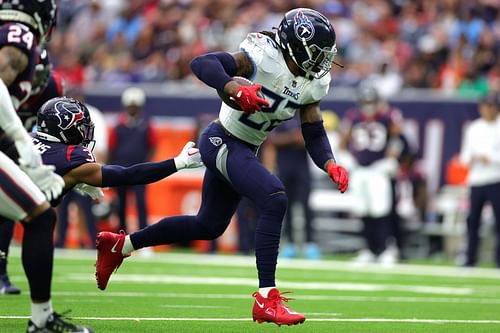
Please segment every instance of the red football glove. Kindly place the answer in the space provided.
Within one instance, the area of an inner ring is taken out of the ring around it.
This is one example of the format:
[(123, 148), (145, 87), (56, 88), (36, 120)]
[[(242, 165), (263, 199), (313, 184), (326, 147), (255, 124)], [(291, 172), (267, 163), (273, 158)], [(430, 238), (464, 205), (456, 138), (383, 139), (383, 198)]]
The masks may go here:
[(333, 163), (329, 163), (327, 167), (327, 171), (330, 177), (334, 183), (338, 184), (338, 188), (341, 193), (343, 193), (347, 190), (348, 186), (348, 178), (349, 178), (347, 170), (343, 167), (335, 164)]
[(234, 98), (241, 108), (245, 113), (253, 113), (257, 111), (261, 111), (261, 106), (269, 106), (268, 101), (264, 99), (261, 93), (260, 94), (261, 85), (257, 84), (246, 86), (240, 85), (237, 90), (236, 95)]

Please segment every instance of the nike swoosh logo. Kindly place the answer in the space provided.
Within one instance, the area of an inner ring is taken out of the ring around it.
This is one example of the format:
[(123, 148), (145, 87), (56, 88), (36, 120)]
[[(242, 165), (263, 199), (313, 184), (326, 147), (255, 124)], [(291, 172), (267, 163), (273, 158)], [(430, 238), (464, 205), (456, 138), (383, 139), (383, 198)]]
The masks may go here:
[(255, 301), (260, 308), (264, 308), (264, 304), (262, 302), (262, 304), (257, 300), (255, 300)]
[(198, 152), (188, 152), (188, 156), (192, 156), (196, 154)]
[(118, 239), (111, 249), (112, 254), (113, 253), (116, 253), (117, 252), (116, 247), (118, 244), (120, 240), (121, 239)]

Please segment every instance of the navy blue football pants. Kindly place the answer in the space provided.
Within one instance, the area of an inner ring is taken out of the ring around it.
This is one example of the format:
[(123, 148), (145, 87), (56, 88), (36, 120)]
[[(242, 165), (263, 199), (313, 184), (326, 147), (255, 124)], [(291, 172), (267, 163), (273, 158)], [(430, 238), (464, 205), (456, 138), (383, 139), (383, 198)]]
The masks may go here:
[(482, 210), (486, 202), (489, 201), (492, 206), (495, 218), (496, 242), (496, 251), (495, 256), (496, 264), (500, 269), (500, 183), (481, 186), (471, 186), (470, 191), (470, 211), (467, 220), (467, 239), (468, 243), (467, 248), (467, 265), (472, 266), (476, 264), (477, 258), (477, 253), (479, 245), (479, 233)]
[(200, 239), (207, 240), (214, 239), (223, 234), (236, 210), (242, 196), (247, 197), (255, 203), (260, 213), (257, 223), (255, 235), (255, 248), (257, 267), (259, 279), (259, 287), (269, 287), (275, 285), (275, 276), (282, 221), (286, 211), (288, 202), (282, 182), (264, 167), (256, 157), (256, 147), (228, 135), (219, 123), (211, 123), (203, 132), (199, 141), (199, 147), (202, 159), (206, 167), (202, 190), (202, 200), (200, 210), (196, 216), (179, 216), (166, 218), (131, 235), (131, 240), (135, 249), (150, 246)]

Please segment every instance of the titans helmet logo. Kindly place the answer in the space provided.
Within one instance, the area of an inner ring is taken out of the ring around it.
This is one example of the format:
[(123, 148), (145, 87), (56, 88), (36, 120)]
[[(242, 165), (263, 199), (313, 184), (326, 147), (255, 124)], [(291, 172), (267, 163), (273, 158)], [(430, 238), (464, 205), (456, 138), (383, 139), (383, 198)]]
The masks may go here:
[(299, 40), (303, 40), (308, 41), (313, 38), (315, 31), (314, 26), (307, 16), (301, 11), (298, 11), (294, 18), (294, 31), (296, 36)]
[(58, 102), (54, 105), (54, 109), (58, 112), (55, 114), (59, 120), (59, 124), (58, 125), (60, 128), (65, 130), (71, 127), (78, 121), (84, 118), (84, 112), (79, 108), (75, 105), (62, 102)]

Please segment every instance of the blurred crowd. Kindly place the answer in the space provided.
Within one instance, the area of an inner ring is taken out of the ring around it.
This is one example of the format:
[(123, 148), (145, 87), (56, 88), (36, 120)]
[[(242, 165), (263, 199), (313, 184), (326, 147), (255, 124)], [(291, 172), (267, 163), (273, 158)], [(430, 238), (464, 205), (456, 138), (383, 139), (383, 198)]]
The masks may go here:
[(336, 31), (339, 54), (336, 60), (346, 68), (334, 68), (332, 84), (336, 86), (356, 86), (366, 78), (376, 80), (383, 97), (390, 97), (403, 88), (432, 88), (465, 96), (482, 96), (493, 91), (500, 91), (500, 59), (498, 55), (500, 43), (500, 6), (498, 0), (324, 0), (117, 0), (60, 0), (58, 26), (50, 44), (52, 58), (57, 69), (64, 77), (68, 85), (79, 86), (99, 82), (113, 84), (169, 81), (174, 80), (194, 80), (189, 69), (190, 60), (197, 55), (214, 50), (235, 51), (248, 32), (268, 30), (278, 25), (285, 12), (293, 7), (311, 7), (323, 13), (332, 21)]

